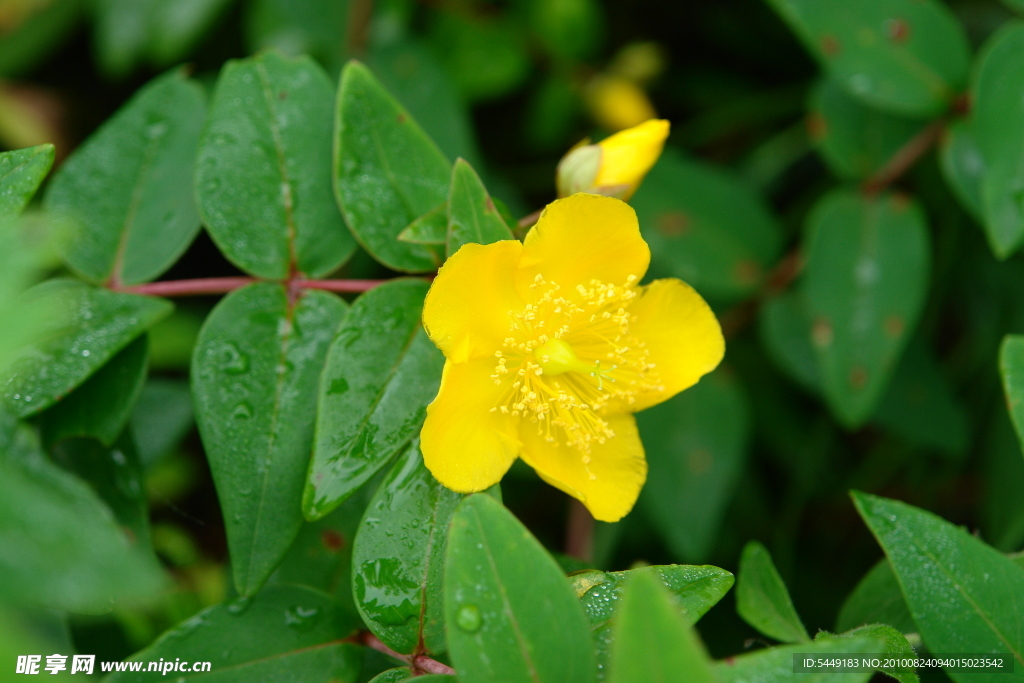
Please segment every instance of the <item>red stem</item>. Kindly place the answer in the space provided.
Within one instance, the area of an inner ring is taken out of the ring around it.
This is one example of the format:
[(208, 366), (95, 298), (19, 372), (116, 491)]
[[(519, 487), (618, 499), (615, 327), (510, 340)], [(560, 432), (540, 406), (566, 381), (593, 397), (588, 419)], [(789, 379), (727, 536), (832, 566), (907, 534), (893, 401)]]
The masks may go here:
[[(223, 277), (219, 278), (203, 278), (184, 280), (154, 282), (128, 286), (111, 286), (113, 290), (131, 293), (166, 297), (223, 294), (261, 280), (250, 277)], [(385, 282), (385, 280), (312, 280), (296, 279), (289, 282), (289, 286), (294, 289), (315, 289), (336, 292), (347, 292), (351, 293), (364, 292)]]
[(423, 654), (411, 655), (405, 655), (398, 653), (387, 646), (370, 632), (364, 632), (361, 637), (363, 644), (399, 661), (404, 662), (412, 668), (414, 673), (446, 674), (453, 675), (457, 672), (452, 668)]

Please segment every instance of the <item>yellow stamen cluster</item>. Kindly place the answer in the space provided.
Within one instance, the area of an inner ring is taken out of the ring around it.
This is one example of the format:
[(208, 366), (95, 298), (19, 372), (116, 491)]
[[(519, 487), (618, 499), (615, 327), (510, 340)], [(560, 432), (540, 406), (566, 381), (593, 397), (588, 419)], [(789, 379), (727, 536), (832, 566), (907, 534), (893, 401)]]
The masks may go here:
[(510, 331), (501, 350), (496, 351), (497, 364), (491, 377), (495, 383), (507, 387), (493, 411), (529, 418), (549, 442), (560, 441), (581, 450), (584, 463), (589, 463), (591, 445), (604, 443), (615, 434), (601, 414), (609, 404), (631, 405), (639, 393), (660, 389), (653, 372), (655, 368), (643, 343), (628, 333), (632, 317), (628, 310), (629, 303), (637, 296), (636, 277), (632, 275), (623, 286), (592, 280), (587, 286), (579, 285), (572, 294), (563, 294), (558, 284), (537, 275), (530, 287), (536, 298), (520, 312), (510, 311)]

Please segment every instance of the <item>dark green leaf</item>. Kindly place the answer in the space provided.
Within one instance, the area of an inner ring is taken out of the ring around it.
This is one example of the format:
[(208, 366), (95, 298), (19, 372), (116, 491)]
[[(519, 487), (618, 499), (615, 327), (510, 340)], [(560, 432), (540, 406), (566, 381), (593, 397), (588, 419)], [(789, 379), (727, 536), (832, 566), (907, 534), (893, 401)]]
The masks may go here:
[(344, 61), (348, 32), (349, 0), (254, 0), (248, 3), (245, 25), (250, 52), (256, 52), (268, 48), (273, 48), (292, 56), (308, 54), (321, 63), (333, 74), (339, 71)]
[(428, 283), (413, 279), (397, 279), (363, 294), (353, 305), (334, 338), (321, 379), (315, 445), (303, 502), (303, 511), (308, 519), (321, 518), (382, 468), (416, 433), (425, 414), (425, 405), (436, 396), (444, 358), (423, 331), (420, 318)]
[(401, 241), (417, 244), (444, 246), (447, 240), (448, 220), (448, 208), (446, 202), (416, 219), (400, 233), (397, 238)]
[(1024, 336), (1016, 335), (1007, 335), (1004, 339), (1000, 348), (999, 363), (1008, 410), (1018, 436), (1024, 444)]
[(35, 413), (49, 406), (80, 384), (150, 326), (170, 313), (172, 306), (165, 300), (98, 289), (72, 280), (50, 280), (25, 293), (27, 306), (54, 311), (54, 319), (45, 337), (35, 345), (31, 353), (17, 360), (12, 369), (12, 375), (4, 387), (4, 401), (9, 410), (22, 417)]
[(119, 352), (80, 386), (42, 413), (40, 427), (44, 443), (50, 446), (65, 438), (74, 437), (95, 437), (104, 445), (111, 446), (120, 434), (128, 420), (146, 378), (147, 368), (148, 340), (146, 335), (142, 335)]
[(129, 420), (130, 430), (138, 452), (140, 462), (144, 469), (174, 450), (193, 426), (194, 420), (190, 390), (187, 381), (153, 378), (144, 384)]
[(762, 343), (780, 369), (805, 389), (814, 393), (821, 392), (821, 370), (811, 338), (811, 327), (806, 311), (805, 302), (798, 292), (790, 291), (780, 295), (767, 299), (760, 310), (759, 329)]
[(710, 566), (667, 565), (641, 568), (627, 571), (606, 573), (598, 570), (589, 570), (571, 575), (569, 579), (583, 605), (590, 624), (598, 663), (598, 681), (606, 679), (613, 635), (614, 619), (620, 607), (624, 584), (631, 576), (642, 573), (652, 575), (668, 589), (675, 609), (688, 625), (692, 625), (727, 593), (734, 583), (733, 575), (725, 570)]
[(832, 79), (825, 79), (813, 92), (810, 104), (810, 133), (824, 159), (834, 173), (843, 178), (862, 179), (877, 171), (925, 125), (924, 121), (906, 118), (872, 108), (852, 96)]
[(846, 631), (860, 626), (872, 624), (888, 624), (902, 633), (914, 633), (917, 629), (901, 592), (899, 584), (888, 560), (883, 558), (863, 577), (842, 605), (836, 623), (836, 630)]
[(484, 245), (497, 241), (513, 239), (513, 235), (499, 213), (495, 205), (475, 170), (464, 159), (458, 158), (452, 169), (450, 192), (447, 205), (448, 218), (446, 246), (449, 257), (465, 243), (472, 243)]
[(498, 97), (512, 90), (530, 74), (531, 66), (527, 36), (520, 25), (507, 12), (497, 16), (474, 15), (469, 13), (439, 12), (434, 14), (431, 29), (431, 43), (464, 98), (470, 102)]
[(980, 59), (974, 95), (972, 128), (984, 161), (981, 190), (984, 221), (990, 244), (997, 257), (1005, 258), (1017, 250), (1024, 240), (1024, 102), (1018, 95), (1024, 87), (1024, 60), (1018, 58), (1024, 48), (1024, 21), (1008, 22), (987, 44)]
[[(1024, 632), (1020, 629), (1024, 609), (1024, 569), (965, 531), (927, 512), (900, 502), (856, 492), (852, 495), (858, 510), (888, 556), (919, 631), (929, 650), (936, 653), (1010, 653), (1016, 661), (1016, 676), (1024, 676)], [(1005, 674), (948, 669), (947, 673), (956, 681), (967, 682), (1004, 680)]]
[(980, 511), (982, 536), (992, 546), (1002, 551), (1010, 551), (1024, 547), (1024, 496), (1020, 495), (1024, 488), (1024, 460), (1021, 456), (1021, 443), (1008, 415), (999, 410), (994, 410), (983, 443), (983, 467), (984, 487), (980, 502)]
[(451, 524), (444, 574), (445, 621), (449, 624), (448, 643), (453, 665), (463, 683), (483, 683), (500, 679), (504, 683), (587, 683), (595, 680), (595, 664), (587, 621), (581, 606), (557, 564), (521, 524), (501, 504), (485, 494), (468, 496), (457, 509)]
[(73, 232), (63, 247), (66, 261), (75, 271), (95, 282), (114, 280), (128, 285), (154, 279), (170, 267), (187, 248), (200, 228), (192, 187), (193, 170), (205, 107), (203, 90), (178, 69), (149, 83), (68, 158), (55, 175), (45, 197), (45, 208), (69, 223)]
[(850, 673), (841, 673), (825, 670), (798, 673), (794, 672), (794, 655), (806, 653), (814, 657), (827, 657), (833, 655), (845, 655), (876, 654), (884, 651), (884, 642), (877, 637), (823, 637), (809, 643), (761, 649), (752, 653), (729, 658), (716, 664), (714, 670), (720, 683), (865, 683), (873, 674), (869, 671)]
[(845, 3), (823, 3), (818, 0), (770, 0), (770, 2), (831, 76), (852, 94), (868, 104), (905, 115), (930, 116), (940, 113), (966, 84), (969, 69), (970, 51), (964, 30), (947, 7), (936, 0), (861, 0)]
[(49, 3), (29, 5), (32, 9), (19, 25), (0, 36), (0, 76), (11, 77), (29, 70), (57, 46), (66, 35), (74, 29), (85, 4), (82, 0), (55, 0)]
[(795, 610), (788, 591), (777, 571), (766, 548), (758, 542), (750, 542), (746, 546), (741, 557), (736, 591), (737, 611), (746, 622), (762, 633), (777, 640), (789, 643), (810, 641), (806, 630)]
[[(343, 640), (353, 632), (355, 625), (328, 595), (311, 589), (294, 586), (272, 586), (252, 597), (208, 608), (164, 634), (152, 645), (130, 657), (131, 661), (153, 662), (164, 661), (211, 662), (210, 674), (173, 671), (175, 681), (213, 678), (222, 683), (251, 683), (255, 681), (300, 681), (304, 683), (355, 682), (361, 659), (359, 647)], [(168, 680), (166, 673), (144, 671), (139, 673), (114, 673), (106, 679), (109, 683), (139, 683)]]
[(965, 120), (950, 122), (941, 143), (939, 156), (944, 177), (963, 207), (978, 221), (984, 223), (983, 185), (986, 169), (986, 163), (978, 144), (977, 136), (971, 123)]
[[(683, 560), (700, 561), (711, 552), (721, 520), (745, 461), (749, 436), (749, 417), (745, 398), (736, 383), (721, 371), (706, 377), (696, 386), (661, 404), (639, 414), (638, 423), (645, 445), (649, 466), (648, 482), (640, 497), (642, 504), (676, 556)], [(687, 524), (680, 524), (679, 519), (687, 519)]]
[(603, 15), (600, 4), (594, 0), (530, 0), (529, 7), (531, 26), (545, 48), (558, 60), (576, 61), (591, 56), (602, 40), (604, 29)]
[(54, 158), (54, 145), (47, 144), (29, 148), (0, 153), (0, 226), (6, 225), (20, 214), (31, 199), (51, 168)]
[(30, 604), (74, 611), (96, 611), (109, 608), (111, 600), (148, 598), (163, 587), (163, 578), (159, 568), (152, 559), (130, 545), (106, 507), (88, 486), (47, 460), (27, 428), (23, 427), (3, 438), (14, 440), (0, 445), (0, 571), (4, 578), (0, 583), (0, 594), (5, 602)]
[(780, 229), (777, 222), (763, 202), (751, 189), (722, 169), (686, 157), (667, 149), (633, 199), (644, 237), (652, 248), (652, 268), (656, 275), (671, 275), (683, 279), (703, 294), (723, 299), (738, 299), (755, 291), (776, 259), (780, 249)]
[(607, 680), (613, 683), (645, 683), (677, 681), (682, 677), (695, 683), (714, 683), (716, 679), (707, 656), (689, 624), (680, 614), (669, 593), (654, 576), (648, 573), (633, 572), (633, 576), (627, 580), (622, 592), (622, 601), (613, 630), (609, 675)]
[(442, 573), (449, 521), (463, 496), (443, 487), (424, 466), (418, 444), (414, 442), (384, 480), (367, 509), (355, 539), (352, 558), (354, 595), (364, 622), (379, 639), (397, 652), (410, 654), (423, 646), (429, 654), (445, 651), (445, 628), (442, 599)]
[(351, 230), (367, 250), (382, 263), (397, 270), (415, 272), (432, 270), (440, 264), (437, 253), (426, 246), (399, 242), (396, 236), (414, 220), (447, 200), (450, 170), (449, 163), (437, 147), (395, 99), (387, 93), (366, 67), (357, 62), (350, 62), (343, 70), (336, 113), (334, 182), (336, 196)]
[(152, 37), (147, 47), (151, 62), (158, 67), (165, 67), (185, 58), (209, 31), (213, 25), (231, 4), (235, 0), (175, 0), (159, 3), (151, 16)]
[(820, 200), (808, 219), (807, 262), (803, 283), (803, 292), (812, 324), (812, 337), (820, 363), (825, 397), (836, 416), (848, 427), (857, 427), (869, 418), (885, 389), (909, 335), (914, 328), (923, 307), (928, 284), (930, 255), (929, 236), (922, 212), (916, 204), (897, 194), (871, 198), (846, 190), (836, 190)]
[(261, 282), (236, 291), (221, 301), (210, 315), (200, 335), (193, 362), (193, 395), (197, 419), (224, 515), (236, 586), (242, 595), (250, 595), (258, 589), (281, 560), (298, 533), (302, 523), (301, 504), (302, 488), (310, 457), (318, 381), (330, 343), (346, 305), (332, 294), (309, 290), (292, 303), (284, 286)]
[(315, 278), (334, 271), (353, 251), (355, 244), (345, 226), (330, 189), (333, 86), (324, 71), (307, 57), (291, 59), (270, 51), (246, 60), (230, 61), (223, 68), (211, 106), (209, 119), (200, 144), (196, 176), (196, 193), (206, 227), (225, 255), (240, 268), (259, 277), (284, 278), (294, 269)]

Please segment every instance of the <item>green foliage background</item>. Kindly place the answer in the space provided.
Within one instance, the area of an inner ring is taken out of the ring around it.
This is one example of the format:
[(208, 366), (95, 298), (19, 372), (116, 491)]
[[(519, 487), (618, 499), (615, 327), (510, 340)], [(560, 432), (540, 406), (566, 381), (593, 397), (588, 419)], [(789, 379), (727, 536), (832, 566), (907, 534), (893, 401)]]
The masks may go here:
[[(451, 664), (461, 681), (864, 681), (874, 674), (794, 674), (792, 653), (1005, 653), (1017, 662), (1015, 674), (895, 667), (880, 673), (900, 680), (1004, 681), (1024, 675), (1024, 465), (1016, 431), (1024, 424), (1024, 73), (1024, 6), (1017, 0), (735, 0), (669, 3), (656, 0), (7, 0), (0, 3), (0, 147), (0, 282), (0, 680), (14, 679), (17, 655), (81, 652), (102, 660), (210, 660), (218, 680), (394, 681)], [(673, 128), (664, 154), (632, 201), (652, 251), (652, 275), (682, 277), (712, 303), (727, 335), (726, 361), (696, 387), (638, 416), (651, 474), (635, 511), (620, 523), (590, 525), (564, 496), (518, 464), (495, 490), (467, 497), (442, 489), (424, 468), (415, 437), (444, 362), (418, 323), (428, 274), (463, 243), (509, 239), (519, 218), (552, 200), (557, 159), (616, 113), (597, 94), (610, 81), (630, 84)], [(241, 279), (171, 304), (146, 283), (212, 277)], [(364, 294), (310, 280), (389, 280)], [(162, 678), (121, 673), (113, 681)]]

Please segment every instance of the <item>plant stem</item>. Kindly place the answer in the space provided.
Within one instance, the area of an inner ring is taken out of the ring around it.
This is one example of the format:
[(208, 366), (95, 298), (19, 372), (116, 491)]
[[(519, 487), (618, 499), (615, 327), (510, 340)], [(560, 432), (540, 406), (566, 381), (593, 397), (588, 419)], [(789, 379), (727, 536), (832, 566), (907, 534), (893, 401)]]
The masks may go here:
[[(195, 296), (227, 293), (262, 280), (257, 278), (241, 276), (237, 277), (205, 278), (183, 280), (163, 281), (127, 286), (111, 286), (115, 291), (165, 297)], [(336, 292), (364, 292), (385, 282), (385, 280), (316, 280), (296, 279), (285, 282), (291, 289), (315, 289)]]
[(593, 556), (593, 538), (595, 527), (595, 519), (581, 502), (574, 498), (571, 501), (568, 519), (566, 539), (566, 554), (581, 561), (590, 562)]
[(886, 188), (901, 177), (939, 141), (946, 128), (947, 122), (945, 118), (941, 118), (929, 124), (892, 155), (882, 167), (874, 174), (863, 182), (862, 189), (865, 194), (871, 195), (876, 194)]
[(444, 674), (455, 675), (455, 670), (448, 666), (423, 654), (413, 655), (405, 655), (398, 653), (387, 646), (371, 633), (367, 631), (359, 635), (359, 640), (365, 645), (399, 661), (404, 662), (412, 668), (414, 673)]

